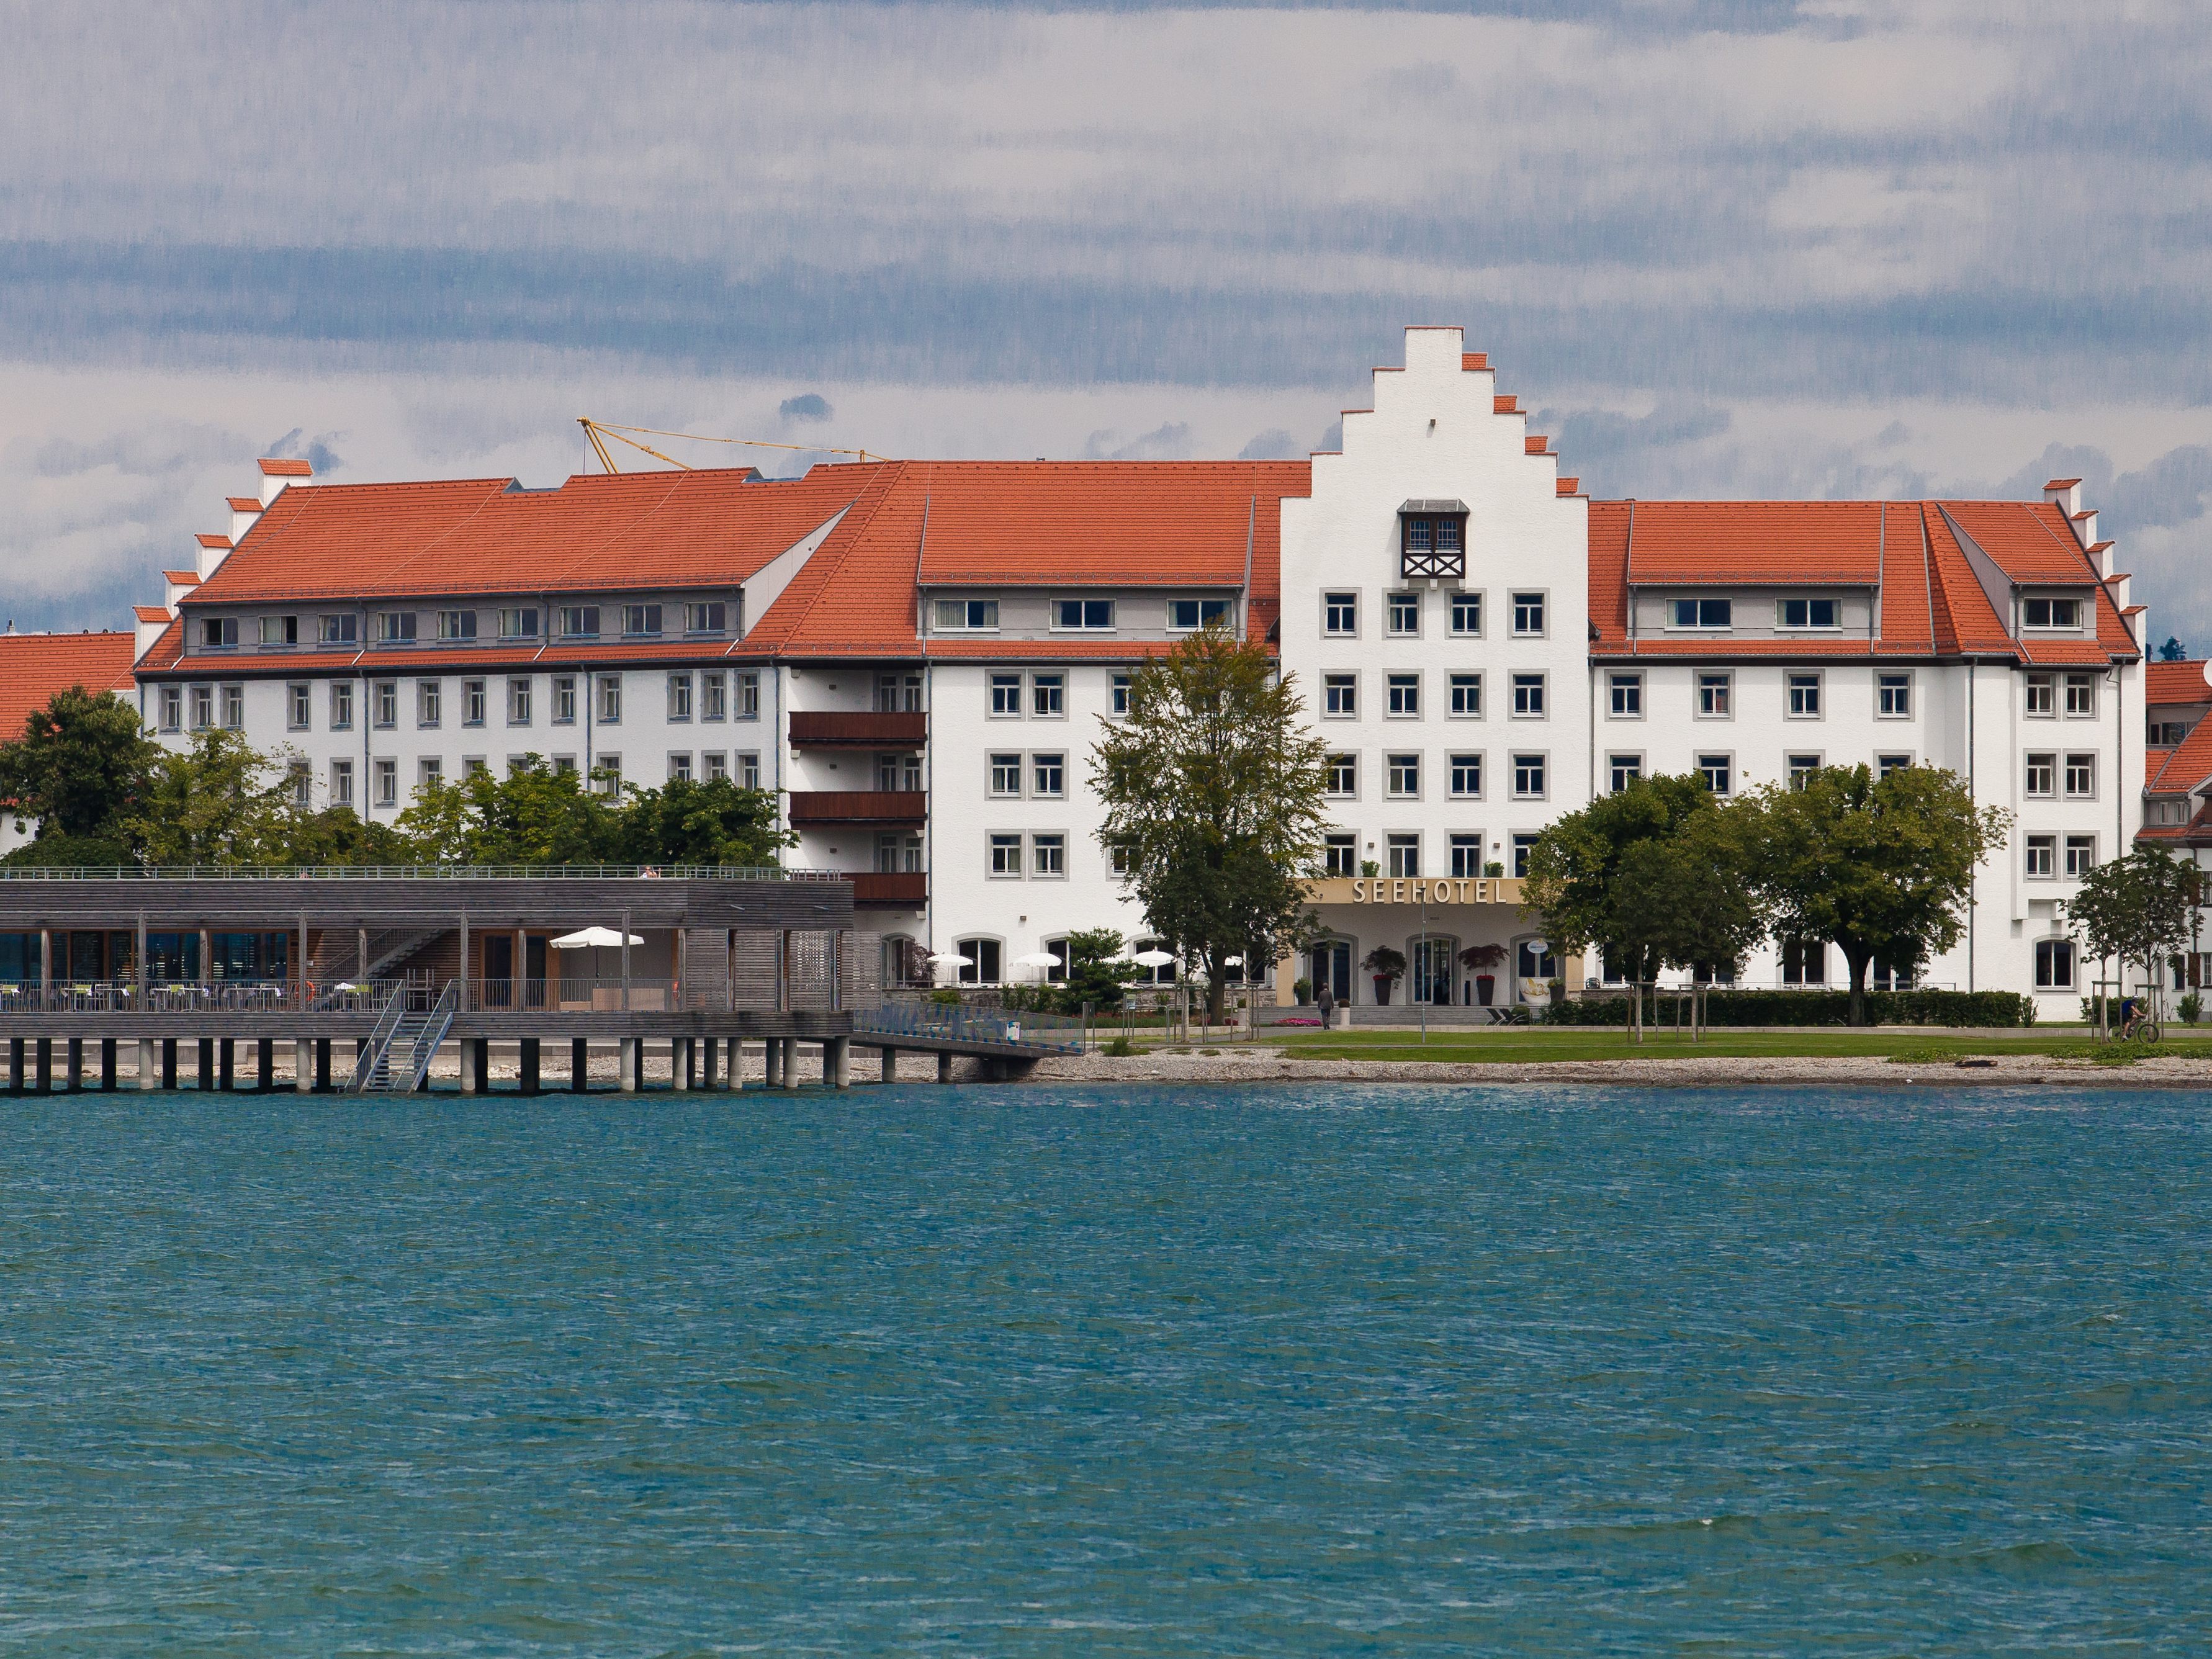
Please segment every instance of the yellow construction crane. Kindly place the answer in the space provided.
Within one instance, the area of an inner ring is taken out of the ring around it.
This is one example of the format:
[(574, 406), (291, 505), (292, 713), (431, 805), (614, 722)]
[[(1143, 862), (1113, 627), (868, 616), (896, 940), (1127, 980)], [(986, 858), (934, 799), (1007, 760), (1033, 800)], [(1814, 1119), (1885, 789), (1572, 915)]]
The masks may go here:
[(865, 451), (678, 433), (631, 426), (614, 426), (579, 416), (579, 422), (596, 455), (608, 475), (621, 471), (605, 441), (611, 438), (680, 470), (695, 470), (688, 465), (625, 434), (787, 450), (805, 453), (851, 455), (864, 462), (889, 459)]

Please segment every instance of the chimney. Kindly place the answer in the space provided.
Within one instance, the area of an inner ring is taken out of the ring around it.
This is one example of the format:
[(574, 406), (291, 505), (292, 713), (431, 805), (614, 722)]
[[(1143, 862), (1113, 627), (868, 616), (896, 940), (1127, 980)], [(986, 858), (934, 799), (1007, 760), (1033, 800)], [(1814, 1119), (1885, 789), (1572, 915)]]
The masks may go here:
[(172, 619), (172, 613), (160, 607), (136, 606), (134, 611), (136, 626), (135, 635), (134, 664), (141, 660), (168, 627)]
[(203, 580), (212, 575), (228, 556), (234, 545), (228, 537), (204, 533), (197, 536), (198, 549), (195, 568), (199, 579)]
[(2056, 506), (2070, 520), (2081, 510), (2081, 478), (2051, 479), (2044, 487), (2044, 494), (2047, 503)]
[(263, 476), (259, 501), (264, 507), (274, 501), (277, 495), (293, 483), (308, 481), (313, 476), (312, 465), (304, 459), (263, 458), (258, 463)]
[(257, 520), (263, 509), (263, 504), (258, 497), (233, 496), (227, 499), (231, 518), (228, 535), (234, 547), (241, 540)]
[(197, 587), (203, 579), (195, 571), (176, 570), (164, 570), (166, 582), (165, 599), (166, 614), (170, 617), (176, 617), (180, 599)]

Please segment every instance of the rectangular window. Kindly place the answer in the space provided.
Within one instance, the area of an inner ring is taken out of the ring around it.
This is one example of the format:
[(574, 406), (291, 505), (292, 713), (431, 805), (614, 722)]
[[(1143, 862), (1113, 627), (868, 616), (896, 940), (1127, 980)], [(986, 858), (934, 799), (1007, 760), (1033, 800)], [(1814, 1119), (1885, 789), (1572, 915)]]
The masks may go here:
[(1673, 627), (1676, 629), (1723, 630), (1732, 629), (1732, 600), (1725, 598), (1678, 598), (1672, 603)]
[(2026, 760), (2023, 793), (2029, 797), (2047, 798), (2056, 794), (2057, 756), (2053, 753), (2039, 752), (2027, 754)]
[(1546, 598), (1545, 593), (1523, 592), (1511, 594), (1512, 632), (1516, 637), (1540, 637), (1547, 633)]
[(700, 676), (700, 717), (702, 721), (721, 721), (726, 719), (727, 712), (726, 676), (724, 671), (703, 671)]
[(1421, 874), (1419, 837), (1416, 833), (1389, 834), (1386, 838), (1387, 873), (1393, 878), (1418, 878)]
[(562, 606), (556, 613), (559, 632), (563, 638), (596, 638), (599, 631), (599, 609), (596, 606)]
[[(489, 766), (486, 758), (481, 756), (468, 756), (462, 759), (462, 775), (464, 779), (489, 775)], [(573, 772), (576, 769), (573, 757), (556, 757), (554, 769), (556, 773)]]
[(242, 684), (227, 684), (222, 689), (222, 724), (228, 730), (242, 730), (245, 724), (245, 702)]
[(434, 678), (417, 681), (417, 722), (420, 728), (436, 728), (441, 725), (442, 717), (442, 682)]
[(622, 680), (620, 675), (608, 674), (599, 678), (598, 713), (599, 723), (602, 725), (619, 724), (622, 718)]
[(1112, 630), (1115, 625), (1115, 602), (1110, 599), (1065, 599), (1054, 602), (1054, 628), (1064, 630), (1099, 631)]
[(526, 677), (511, 678), (507, 683), (507, 724), (511, 726), (528, 726), (532, 721), (532, 680)]
[(994, 718), (1018, 718), (1021, 711), (1021, 675), (1010, 673), (994, 673), (989, 676), (990, 714)]
[(1454, 673), (1449, 678), (1449, 712), (1453, 718), (1480, 719), (1482, 714), (1482, 676), (1479, 673)]
[(1451, 595), (1451, 633), (1457, 637), (1479, 637), (1482, 631), (1482, 597), (1480, 592), (1459, 592)]
[(1544, 799), (1547, 792), (1547, 757), (1540, 754), (1522, 753), (1513, 757), (1514, 793), (1516, 799)]
[(1608, 677), (1609, 696), (1609, 714), (1612, 718), (1637, 719), (1642, 716), (1643, 674), (1639, 673), (1613, 673)]
[(330, 799), (332, 805), (350, 807), (354, 802), (354, 767), (351, 760), (333, 760), (330, 767)]
[(1611, 793), (1620, 793), (1642, 777), (1643, 757), (1637, 753), (1613, 753), (1608, 757), (1608, 781)]
[(1357, 635), (1358, 597), (1356, 592), (1331, 592), (1324, 594), (1324, 634), (1332, 636), (1347, 637)]
[(2064, 714), (2069, 718), (2092, 718), (2096, 713), (2096, 677), (2087, 672), (2069, 672), (2064, 678)]
[(536, 640), (539, 631), (539, 612), (536, 607), (509, 607), (500, 611), (500, 634), (502, 640), (515, 641)]
[(1791, 598), (1780, 600), (1778, 607), (1778, 627), (1787, 629), (1832, 629), (1838, 626), (1837, 603), (1832, 598)]
[(463, 683), (464, 704), (463, 722), (465, 726), (479, 727), (486, 723), (488, 709), (487, 681), (481, 679), (469, 679)]
[(1357, 718), (1357, 676), (1352, 674), (1331, 674), (1324, 676), (1324, 717), (1344, 719)]
[(737, 769), (740, 786), (749, 790), (759, 790), (762, 787), (762, 771), (759, 754), (756, 751), (743, 751), (737, 756)]
[(1732, 757), (1725, 754), (1700, 754), (1697, 759), (1698, 769), (1711, 793), (1716, 796), (1725, 797), (1731, 793), (1732, 778)]
[(1417, 753), (1392, 753), (1386, 756), (1386, 793), (1393, 799), (1413, 799), (1419, 797), (1420, 791), (1420, 756)]
[(2075, 988), (2075, 946), (2071, 940), (2044, 939), (2035, 943), (2035, 986), (2038, 990), (2069, 991)]
[(1033, 757), (1031, 768), (1032, 792), (1038, 798), (1057, 799), (1064, 795), (1065, 757), (1062, 753), (1038, 753)]
[(1335, 798), (1355, 798), (1357, 793), (1357, 757), (1349, 753), (1338, 753), (1328, 757), (1326, 793)]
[(1420, 713), (1419, 678), (1418, 674), (1391, 674), (1387, 677), (1387, 713), (1392, 718), (1417, 718)]
[(438, 640), (447, 642), (471, 642), (477, 637), (477, 614), (474, 611), (441, 611), (438, 615)]
[(922, 713), (922, 676), (917, 672), (879, 674), (877, 678), (877, 711), (883, 713)]
[(1117, 672), (1110, 675), (1110, 708), (1112, 714), (1117, 717), (1127, 717), (1130, 708), (1130, 694), (1133, 678), (1131, 673)]
[(235, 617), (209, 617), (202, 620), (201, 633), (204, 648), (216, 649), (234, 647), (238, 644), (238, 624)]
[(2092, 753), (2071, 752), (2066, 756), (2064, 771), (2064, 794), (2070, 799), (2092, 799), (2095, 793), (2094, 781), (2095, 756)]
[(1059, 673), (1032, 675), (1031, 691), (1031, 713), (1036, 718), (1058, 718), (1064, 714), (1065, 675)]
[(1482, 756), (1479, 753), (1455, 753), (1449, 757), (1450, 792), (1453, 797), (1462, 799), (1480, 798), (1483, 791)]
[(2043, 629), (2075, 629), (2080, 627), (2080, 601), (2073, 599), (2040, 598), (2023, 600), (2023, 622), (2026, 628)]
[(203, 684), (191, 687), (191, 729), (198, 731), (209, 729), (215, 725), (215, 710), (214, 690), (211, 686)]
[(1787, 676), (1787, 706), (1789, 717), (1801, 719), (1819, 718), (1821, 713), (1821, 678), (1818, 673), (1792, 673)]
[(1794, 789), (1802, 789), (1822, 765), (1822, 758), (1819, 754), (1795, 753), (1784, 757), (1789, 786)]
[(1697, 677), (1697, 712), (1699, 718), (1723, 719), (1729, 718), (1731, 705), (1732, 674), (1723, 672), (1700, 672)]
[(1818, 986), (1826, 983), (1826, 943), (1823, 940), (1789, 939), (1782, 941), (1782, 979), (1785, 986)]
[(1453, 833), (1449, 838), (1450, 855), (1450, 873), (1454, 878), (1474, 878), (1483, 875), (1483, 838), (1480, 833)]
[(396, 806), (398, 799), (397, 778), (398, 764), (394, 758), (379, 758), (374, 763), (375, 805), (387, 808)]
[(672, 751), (668, 756), (668, 777), (671, 781), (690, 781), (693, 776), (693, 758), (691, 753), (685, 751)]
[(2025, 714), (2031, 718), (2048, 718), (2055, 716), (2054, 676), (2049, 673), (2031, 673), (2025, 678)]
[(287, 686), (288, 727), (298, 731), (310, 729), (312, 721), (312, 691), (309, 684), (295, 683)]
[(1393, 592), (1387, 595), (1387, 632), (1393, 636), (1407, 637), (1416, 636), (1419, 633), (1420, 605), (1419, 593), (1413, 592)]
[(1228, 618), (1228, 601), (1221, 599), (1176, 599), (1169, 601), (1168, 609), (1169, 629), (1176, 631), (1193, 631), (1204, 628), (1226, 625)]
[(181, 687), (165, 686), (161, 689), (158, 719), (161, 731), (174, 732), (181, 729), (183, 720), (183, 694)]
[(634, 604), (623, 606), (623, 628), (625, 637), (648, 637), (659, 635), (663, 630), (663, 608), (658, 604)]
[(1539, 837), (1536, 833), (1519, 832), (1511, 836), (1511, 871), (1514, 877), (1525, 878), (1528, 873), (1531, 857)]
[(735, 718), (741, 720), (757, 720), (761, 713), (761, 677), (758, 671), (741, 671), (735, 675)]
[(1893, 772), (1909, 768), (1913, 763), (1911, 754), (1886, 753), (1876, 756), (1877, 776), (1886, 778)]
[(573, 725), (577, 719), (577, 678), (572, 675), (554, 676), (551, 684), (551, 720), (553, 724)]
[(418, 776), (417, 796), (433, 792), (442, 786), (442, 765), (441, 758), (436, 757), (428, 757), (418, 759)]
[(672, 672), (667, 678), (667, 719), (672, 722), (689, 722), (692, 718), (694, 690), (693, 676), (689, 672)]
[(611, 799), (619, 799), (623, 790), (622, 757), (617, 753), (602, 752), (593, 767), (592, 775), (602, 794)]
[(381, 612), (377, 616), (377, 639), (380, 643), (389, 645), (410, 644), (416, 640), (416, 614), (410, 612)]
[(353, 613), (340, 615), (325, 615), (319, 617), (318, 636), (321, 644), (331, 646), (350, 646), (357, 641), (357, 618)]
[(1325, 836), (1323, 850), (1324, 874), (1332, 878), (1350, 878), (1358, 875), (1357, 836), (1347, 833), (1334, 833)]
[(1016, 797), (1020, 793), (1024, 757), (1018, 751), (992, 753), (989, 757), (989, 793), (998, 797)]
[(2077, 879), (2087, 876), (2096, 865), (2095, 836), (2076, 835), (2065, 837), (2063, 871), (2067, 878)]
[(933, 629), (939, 632), (994, 631), (1000, 627), (999, 602), (994, 599), (938, 599), (933, 603), (932, 614)]
[(298, 617), (294, 615), (264, 616), (258, 619), (260, 644), (264, 647), (288, 647), (298, 644)]
[(350, 730), (353, 723), (354, 686), (349, 681), (333, 682), (331, 688), (330, 706), (331, 709), (330, 726), (332, 731)]
[(703, 751), (701, 756), (702, 777), (708, 782), (726, 780), (729, 775), (726, 754), (721, 751)]
[(1540, 673), (1527, 674), (1516, 673), (1512, 678), (1513, 717), (1522, 719), (1541, 719), (1546, 715), (1546, 676)]
[(1061, 833), (1035, 834), (1031, 837), (1031, 874), (1042, 878), (1064, 877), (1066, 838)]
[(2030, 878), (2050, 878), (2055, 876), (2057, 837), (2046, 835), (2027, 836), (2025, 848), (2025, 874)]
[(1877, 675), (1877, 714), (1884, 718), (1910, 718), (1912, 708), (1911, 676), (1908, 673), (1882, 673)]
[(694, 601), (684, 605), (685, 632), (694, 635), (719, 635), (726, 631), (726, 603), (720, 601)]

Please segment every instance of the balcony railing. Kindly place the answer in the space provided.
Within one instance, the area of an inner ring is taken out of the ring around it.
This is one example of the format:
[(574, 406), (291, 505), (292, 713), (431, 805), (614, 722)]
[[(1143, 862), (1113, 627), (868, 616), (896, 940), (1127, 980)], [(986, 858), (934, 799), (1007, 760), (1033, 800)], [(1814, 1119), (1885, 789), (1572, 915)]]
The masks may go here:
[(918, 907), (927, 903), (928, 878), (925, 872), (855, 872), (851, 878), (854, 889), (855, 905), (896, 905)]
[(827, 746), (864, 746), (897, 749), (921, 748), (927, 741), (928, 716), (920, 712), (792, 712), (789, 716), (789, 737), (793, 747)]
[(789, 796), (789, 821), (794, 825), (922, 823), (927, 817), (927, 793), (921, 791), (793, 791)]

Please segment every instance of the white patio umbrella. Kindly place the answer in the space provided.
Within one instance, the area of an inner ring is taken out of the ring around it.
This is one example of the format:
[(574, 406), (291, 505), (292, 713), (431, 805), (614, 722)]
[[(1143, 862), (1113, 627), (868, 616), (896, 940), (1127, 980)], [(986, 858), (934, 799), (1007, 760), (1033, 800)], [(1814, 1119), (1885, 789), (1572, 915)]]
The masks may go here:
[(972, 960), (957, 952), (941, 952), (930, 955), (927, 959), (932, 965), (945, 965), (962, 967), (973, 965)]
[[(591, 949), (594, 951), (592, 970), (594, 981), (599, 978), (599, 967), (596, 953), (599, 948), (619, 947), (625, 942), (625, 935), (619, 930), (597, 926), (593, 926), (551, 939), (550, 943), (552, 948), (562, 950)], [(641, 935), (629, 934), (626, 941), (634, 946), (645, 942)]]
[(1042, 969), (1048, 973), (1051, 969), (1065, 967), (1062, 957), (1048, 951), (1033, 951), (1012, 958), (1012, 965), (1020, 968), (1031, 968)]
[(1134, 954), (1130, 959), (1139, 965), (1152, 968), (1171, 964), (1176, 960), (1172, 953), (1159, 949), (1153, 949)]

